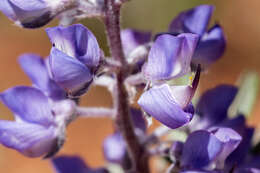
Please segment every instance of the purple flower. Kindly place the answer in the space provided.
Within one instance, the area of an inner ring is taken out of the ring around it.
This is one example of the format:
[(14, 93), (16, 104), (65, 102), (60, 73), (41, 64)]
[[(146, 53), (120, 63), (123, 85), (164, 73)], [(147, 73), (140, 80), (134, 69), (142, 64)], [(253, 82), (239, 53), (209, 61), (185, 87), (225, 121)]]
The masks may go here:
[(175, 36), (168, 34), (163, 34), (158, 36), (151, 48), (148, 58), (148, 62), (143, 66), (142, 70), (144, 77), (148, 80), (153, 82), (172, 79), (172, 78), (179, 77), (189, 72), (191, 59), (192, 56), (198, 41), (198, 36), (194, 34), (188, 34), (182, 34)]
[(202, 130), (196, 131), (190, 134), (184, 145), (182, 153), (181, 162), (181, 167), (189, 169), (202, 169), (208, 167), (214, 163), (217, 167), (221, 166), (229, 154), (237, 147), (241, 140), (241, 136), (233, 130), (229, 128), (216, 128), (211, 131)]
[(182, 154), (184, 143), (179, 141), (174, 141), (169, 151), (170, 156), (174, 156), (173, 159), (178, 160), (179, 160)]
[(196, 74), (191, 86), (169, 86), (168, 84), (164, 84), (159, 86), (155, 86), (150, 89), (142, 94), (138, 101), (138, 103), (144, 111), (165, 125), (169, 127), (174, 129), (182, 126), (191, 121), (194, 112), (193, 107), (190, 102), (193, 96), (197, 87), (199, 81), (200, 71), (200, 67)]
[(221, 162), (218, 163), (218, 166), (222, 168), (227, 172), (228, 172), (235, 167), (238, 167), (235, 165), (240, 165), (239, 167), (244, 164), (244, 162), (248, 156), (249, 152), (251, 148), (251, 143), (254, 129), (247, 126), (245, 121), (245, 117), (242, 115), (238, 115), (234, 118), (230, 119), (228, 118), (227, 113), (228, 109), (236, 95), (238, 90), (236, 87), (229, 85), (221, 85), (209, 90), (202, 95), (197, 105), (196, 109), (196, 113), (200, 116), (200, 120), (192, 124), (191, 128), (196, 127), (193, 129), (207, 129), (211, 130), (212, 126), (223, 127), (227, 127), (232, 129), (236, 131), (242, 138), (240, 143), (232, 153), (226, 153), (226, 159), (220, 159)]
[(123, 49), (126, 56), (130, 53), (136, 48), (141, 45), (147, 43), (151, 40), (151, 32), (146, 32), (137, 30), (129, 29), (125, 29), (121, 31), (121, 36)]
[(213, 26), (209, 31), (202, 36), (200, 40), (192, 58), (192, 63), (196, 64), (202, 64), (202, 65), (204, 68), (216, 61), (224, 54), (226, 46), (226, 42), (222, 28), (217, 24), (218, 25)]
[(53, 99), (54, 100), (59, 100), (64, 99), (66, 98), (66, 94), (64, 90), (60, 88), (57, 84), (51, 77), (48, 71), (48, 62), (45, 62), (49, 59), (45, 60), (40, 56), (33, 54), (23, 54), (23, 55), (19, 57), (19, 62), (22, 68), (25, 72), (30, 78), (34, 86), (39, 89), (49, 97)]
[(198, 170), (191, 170), (187, 171), (183, 171), (179, 173), (223, 173), (220, 171), (212, 171)]
[(51, 104), (49, 99), (39, 90), (35, 88), (22, 86), (18, 86), (7, 90), (0, 95), (1, 101), (13, 112), (15, 117), (15, 121), (0, 120), (0, 142), (7, 147), (12, 148), (18, 151), (27, 156), (32, 157), (37, 157), (45, 155), (45, 157), (49, 157), (56, 153), (62, 145), (64, 141), (65, 137), (65, 128), (68, 122), (74, 114), (75, 110), (75, 105), (73, 101), (65, 100)]
[(223, 143), (223, 148), (216, 161), (215, 160), (217, 168), (222, 169), (224, 168), (225, 162), (225, 161), (230, 154), (236, 149), (237, 149), (242, 140), (242, 138), (237, 132), (230, 128), (218, 127), (213, 127), (208, 130), (215, 136)]
[(231, 153), (226, 160), (225, 165), (225, 169), (227, 170), (231, 170), (234, 166), (238, 165), (240, 166), (243, 164), (247, 157), (251, 149), (252, 143), (252, 141), (254, 130), (255, 129), (244, 126), (244, 130), (241, 133), (242, 138), (243, 138), (241, 142), (234, 152)]
[(78, 96), (84, 94), (92, 82), (93, 77), (99, 66), (100, 62), (100, 49), (97, 41), (94, 35), (86, 28), (80, 24), (76, 24), (68, 27), (59, 27), (49, 28), (46, 30), (49, 37), (53, 45), (50, 55), (50, 69), (52, 73), (53, 79), (65, 90), (72, 96)]
[[(125, 142), (122, 135), (118, 132), (115, 132), (115, 133), (109, 136), (104, 140), (103, 144), (103, 148), (105, 159), (110, 162), (115, 163), (121, 164), (123, 167), (128, 165), (129, 160), (130, 161), (128, 156), (127, 154), (127, 150)], [(133, 108), (131, 108), (130, 111), (134, 126), (135, 130), (135, 132), (140, 139), (143, 138), (145, 132), (147, 127), (146, 126), (145, 121), (140, 110)]]
[(89, 168), (81, 158), (77, 156), (60, 156), (53, 159), (52, 158), (52, 163), (55, 169), (56, 173), (108, 173), (108, 171), (106, 169), (102, 168), (95, 169)]
[(17, 24), (26, 28), (35, 28), (40, 27), (46, 24), (50, 21), (57, 15), (62, 12), (74, 6), (76, 1), (72, 0), (54, 0), (56, 1), (50, 0), (29, 0), (25, 1), (21, 0), (1, 0), (0, 3), (0, 9), (8, 18), (12, 20)]
[(183, 12), (178, 15), (171, 23), (169, 28), (169, 32), (174, 33), (194, 33), (200, 35), (200, 40), (194, 54), (192, 58), (192, 63), (195, 65), (201, 64), (203, 68), (204, 68), (211, 64), (220, 58), (223, 54), (226, 46), (226, 42), (224, 34), (222, 28), (218, 25), (213, 26), (209, 31), (207, 31), (208, 25), (210, 21), (214, 7), (210, 5), (201, 5)]
[(207, 128), (213, 125), (215, 125), (222, 122), (227, 119), (227, 113), (228, 109), (236, 95), (238, 90), (235, 86), (227, 85), (220, 85), (216, 87), (205, 92), (200, 98), (197, 105), (196, 109), (196, 113), (201, 117), (200, 124), (198, 124), (199, 128), (200, 129)]
[(260, 169), (252, 168), (241, 168), (243, 169), (238, 169), (233, 172), (235, 173), (260, 173)]
[(114, 163), (118, 163), (122, 165), (129, 159), (127, 156), (126, 145), (124, 140), (122, 136), (119, 132), (117, 132), (109, 136), (104, 140), (103, 147), (104, 155), (107, 161)]
[(176, 33), (193, 33), (197, 34), (201, 36), (206, 32), (212, 13), (214, 9), (214, 7), (210, 5), (201, 5), (183, 12), (178, 15), (171, 23), (169, 29), (169, 31)]

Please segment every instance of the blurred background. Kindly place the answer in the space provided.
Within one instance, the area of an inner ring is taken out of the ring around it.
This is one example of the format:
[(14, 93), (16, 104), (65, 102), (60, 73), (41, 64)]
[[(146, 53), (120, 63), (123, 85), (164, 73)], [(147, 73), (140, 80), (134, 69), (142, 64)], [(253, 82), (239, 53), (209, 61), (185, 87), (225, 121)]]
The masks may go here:
[[(240, 0), (171, 0), (132, 0), (124, 6), (122, 15), (122, 24), (123, 28), (133, 28), (145, 30), (150, 30), (154, 33), (167, 30), (169, 22), (181, 11), (195, 6), (201, 4), (214, 4), (216, 7), (212, 23), (217, 22), (223, 26), (227, 39), (227, 50), (223, 58), (212, 66), (207, 73), (202, 74), (200, 86), (202, 91), (220, 84), (226, 83), (233, 84), (242, 72), (246, 70), (253, 70), (260, 73), (260, 13), (259, 8), (260, 4), (260, 0), (252, 0), (248, 1)], [(17, 63), (17, 57), (23, 53), (30, 52), (39, 54), (46, 57), (49, 53), (51, 45), (45, 33), (44, 28), (35, 30), (24, 30), (13, 25), (4, 15), (0, 14), (0, 91), (16, 85), (30, 85), (30, 81), (25, 75)], [(79, 119), (68, 127), (67, 141), (59, 154), (76, 154), (82, 156), (88, 164), (94, 167), (100, 166), (104, 163), (101, 146), (104, 138), (113, 132), (111, 120), (105, 119)], [(19, 173), (23, 172), (30, 173), (51, 173), (53, 169), (47, 160), (26, 158), (17, 152), (0, 146), (0, 172), (15, 173)], [(90, 91), (82, 98), (82, 104), (88, 106), (112, 106), (110, 95), (104, 88), (98, 87), (92, 87)], [(81, 22), (91, 29), (96, 36), (102, 48), (107, 49), (103, 23), (96, 19), (88, 19)], [(260, 100), (258, 99), (249, 122), (252, 125), (260, 127)], [(1, 104), (0, 107), (1, 112), (0, 119), (12, 119), (11, 112)], [(57, 25), (57, 21), (54, 21), (47, 26), (48, 27)]]

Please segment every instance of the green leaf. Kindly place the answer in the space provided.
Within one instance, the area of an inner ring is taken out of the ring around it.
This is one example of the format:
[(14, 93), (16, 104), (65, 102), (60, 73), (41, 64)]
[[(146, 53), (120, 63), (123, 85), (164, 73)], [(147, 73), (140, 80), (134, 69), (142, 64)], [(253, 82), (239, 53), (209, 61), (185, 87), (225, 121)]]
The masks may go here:
[(241, 76), (238, 82), (239, 82), (239, 90), (234, 100), (229, 108), (228, 112), (228, 116), (230, 117), (234, 117), (238, 115), (238, 114), (242, 114), (246, 117), (249, 117), (250, 113), (251, 115), (252, 110), (257, 98), (259, 89), (259, 81), (258, 74), (254, 72), (248, 72), (241, 75)]

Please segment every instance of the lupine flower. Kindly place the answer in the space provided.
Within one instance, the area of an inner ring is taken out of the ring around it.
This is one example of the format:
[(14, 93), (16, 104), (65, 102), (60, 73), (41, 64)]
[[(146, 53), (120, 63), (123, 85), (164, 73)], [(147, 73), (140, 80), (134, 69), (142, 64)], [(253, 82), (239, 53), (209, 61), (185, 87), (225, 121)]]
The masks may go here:
[(53, 159), (52, 158), (52, 163), (55, 169), (56, 173), (108, 173), (108, 171), (106, 169), (102, 168), (95, 169), (89, 168), (81, 158), (77, 156), (60, 156)]
[[(105, 139), (103, 143), (103, 147), (104, 155), (107, 161), (109, 162), (121, 164), (123, 167), (126, 166), (125, 163), (129, 162), (129, 158), (127, 155), (127, 150), (125, 142), (122, 136), (119, 132), (115, 132), (115, 133), (109, 136)], [(143, 136), (146, 131), (146, 126), (145, 121), (140, 110), (133, 108), (130, 109), (131, 117), (132, 117), (135, 130), (135, 132), (140, 139), (144, 137)]]
[(127, 55), (133, 51), (134, 49), (143, 44), (148, 43), (151, 39), (151, 33), (149, 32), (142, 31), (130, 29), (125, 29), (121, 31), (121, 36), (122, 44), (125, 55)]
[(240, 142), (242, 138), (238, 133), (233, 130), (229, 128), (220, 128), (218, 127), (210, 131), (202, 130), (196, 131), (190, 134), (183, 147), (182, 155), (181, 160), (181, 165), (183, 169), (203, 169), (207, 167), (211, 168), (211, 164), (215, 164), (218, 169), (225, 161), (228, 155), (237, 147)]
[(228, 172), (235, 167), (235, 171), (239, 169), (240, 170), (244, 170), (243, 166), (248, 164), (244, 162), (248, 156), (251, 149), (251, 143), (253, 135), (254, 129), (247, 126), (245, 121), (245, 117), (242, 115), (238, 115), (234, 118), (230, 119), (227, 115), (228, 109), (235, 97), (238, 91), (237, 87), (229, 85), (220, 85), (216, 87), (207, 91), (203, 94), (198, 102), (195, 113), (201, 118), (197, 121), (193, 122), (190, 126), (191, 130), (206, 129), (212, 129), (213, 126), (230, 128), (236, 131), (242, 138), (240, 143), (232, 153), (228, 155), (228, 156), (225, 160), (221, 159), (222, 163), (219, 166)]
[(197, 115), (201, 118), (199, 123), (196, 124), (198, 130), (199, 129), (204, 129), (222, 122), (227, 119), (227, 112), (229, 107), (234, 99), (236, 95), (238, 90), (237, 87), (229, 85), (220, 85), (216, 87), (205, 92), (200, 98), (196, 107), (196, 111)]
[(145, 62), (149, 49), (148, 48), (148, 44), (151, 39), (151, 32), (135, 30), (131, 29), (125, 29), (121, 31), (121, 37), (124, 54), (125, 54), (127, 62), (131, 64), (135, 64), (135, 68), (137, 69), (133, 69), (133, 73), (135, 73), (140, 72), (142, 67)]
[(103, 145), (103, 149), (104, 155), (107, 161), (114, 163), (117, 163), (122, 165), (129, 159), (127, 156), (127, 154), (126, 145), (122, 135), (118, 132), (115, 133), (107, 137), (104, 141)]
[(178, 15), (171, 23), (169, 27), (169, 32), (174, 34), (179, 33), (194, 33), (200, 35), (200, 40), (194, 54), (192, 58), (192, 63), (195, 65), (201, 64), (203, 68), (204, 68), (211, 64), (220, 58), (223, 54), (225, 50), (226, 44), (225, 37), (222, 28), (217, 24), (207, 31), (208, 25), (214, 9), (212, 5), (201, 5), (183, 12)]
[(170, 158), (171, 157), (174, 159), (171, 159), (176, 161), (177, 158), (179, 160), (182, 154), (184, 143), (179, 141), (174, 141), (169, 151)]
[(182, 34), (175, 36), (168, 34), (163, 34), (158, 36), (151, 48), (149, 54), (147, 63), (143, 65), (142, 71), (145, 78), (146, 79), (153, 82), (172, 79), (173, 78), (179, 77), (189, 72), (191, 59), (192, 56), (198, 41), (198, 36), (194, 34), (188, 34)]
[(260, 173), (260, 169), (252, 168), (244, 168), (236, 170), (235, 169), (234, 173)]
[(66, 95), (65, 91), (58, 86), (56, 82), (52, 79), (50, 75), (51, 75), (48, 71), (48, 63), (49, 65), (48, 59), (44, 60), (43, 58), (38, 55), (34, 54), (24, 54), (19, 57), (19, 62), (22, 68), (32, 81), (33, 85), (34, 86), (39, 89), (43, 92), (49, 97), (54, 100), (58, 100), (65, 99)]
[(249, 154), (251, 149), (253, 136), (254, 130), (253, 128), (250, 128), (244, 125), (244, 129), (241, 133), (242, 138), (243, 138), (241, 142), (234, 152), (232, 152), (226, 160), (225, 165), (225, 170), (230, 170), (237, 165), (238, 169), (240, 166), (244, 166), (246, 160)]
[(250, 157), (247, 157), (245, 162), (243, 164), (239, 163), (239, 166), (238, 164), (236, 170), (235, 168), (235, 173), (242, 173), (244, 171), (247, 173), (246, 171), (250, 172), (249, 173), (253, 172), (251, 173), (256, 173), (254, 172), (259, 173), (256, 171), (260, 171), (260, 167), (259, 163), (260, 159), (259, 154), (255, 155), (250, 155)]
[(191, 171), (190, 170), (188, 171), (183, 171), (179, 173), (223, 173), (220, 171), (207, 171), (203, 170), (203, 171), (198, 170), (194, 171), (195, 170)]
[(40, 27), (46, 24), (50, 21), (57, 15), (64, 11), (69, 9), (75, 6), (77, 1), (73, 0), (29, 0), (25, 1), (21, 0), (1, 0), (0, 3), (0, 9), (8, 18), (12, 20), (17, 24), (23, 27), (28, 28), (35, 28)]
[(138, 103), (144, 111), (165, 125), (169, 127), (174, 129), (182, 126), (190, 122), (193, 116), (194, 110), (192, 104), (190, 103), (193, 96), (198, 85), (200, 73), (200, 69), (198, 69), (191, 86), (170, 86), (167, 84), (163, 84), (159, 86), (155, 86), (150, 89), (142, 94), (138, 101)]
[(197, 64), (195, 65), (202, 64), (204, 68), (208, 66), (218, 60), (224, 53), (226, 46), (226, 42), (222, 28), (221, 29), (220, 25), (217, 24), (214, 26), (206, 33), (201, 37), (197, 47), (195, 51), (192, 59), (192, 63)]
[(212, 5), (201, 5), (196, 7), (180, 13), (171, 23), (169, 29), (169, 31), (176, 33), (194, 33), (199, 35), (202, 36), (207, 30), (208, 25), (213, 12), (214, 8)]
[(86, 28), (80, 24), (76, 24), (68, 27), (60, 27), (49, 28), (46, 30), (49, 37), (53, 45), (50, 55), (50, 69), (52, 73), (53, 79), (65, 90), (72, 96), (78, 96), (84, 94), (93, 80), (94, 75), (98, 68), (100, 63), (100, 49), (97, 41), (94, 35)]
[(60, 148), (63, 144), (65, 139), (65, 130), (66, 126), (71, 120), (74, 115), (75, 111), (75, 103), (69, 100), (65, 100), (58, 102), (53, 105), (50, 104), (48, 97), (44, 95), (41, 91), (35, 88), (22, 86), (18, 86), (7, 90), (0, 95), (1, 101), (13, 112), (15, 117), (15, 121), (0, 120), (0, 142), (7, 147), (12, 148), (18, 151), (27, 156), (32, 157), (37, 157), (42, 156), (49, 157), (56, 153)]
[(237, 149), (242, 140), (242, 138), (237, 132), (230, 128), (218, 127), (213, 127), (208, 130), (210, 132), (220, 140), (223, 144), (223, 148), (217, 159), (215, 160), (216, 164), (216, 167), (219, 169), (223, 169), (225, 165), (225, 161), (230, 154), (236, 149)]

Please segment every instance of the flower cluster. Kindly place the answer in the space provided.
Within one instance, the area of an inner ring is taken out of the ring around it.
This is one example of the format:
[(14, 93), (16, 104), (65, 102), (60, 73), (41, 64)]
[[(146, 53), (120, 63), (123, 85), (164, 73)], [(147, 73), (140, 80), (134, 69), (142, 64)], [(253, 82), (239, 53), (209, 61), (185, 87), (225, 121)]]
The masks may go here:
[[(121, 30), (116, 27), (115, 32), (109, 37), (111, 46), (111, 58), (105, 57), (93, 33), (81, 24), (76, 24), (69, 26), (59, 26), (45, 29), (52, 45), (49, 56), (45, 58), (35, 54), (25, 54), (19, 57), (19, 62), (22, 68), (32, 81), (32, 86), (18, 86), (8, 89), (0, 94), (0, 99), (14, 114), (15, 121), (0, 120), (0, 143), (29, 157), (41, 157), (48, 158), (52, 157), (60, 150), (66, 139), (66, 127), (78, 117), (90, 117), (107, 116), (115, 120), (116, 128), (113, 134), (104, 139), (103, 148), (104, 156), (107, 162), (114, 165), (116, 169), (135, 172), (149, 172), (144, 167), (149, 158), (155, 155), (167, 162), (167, 172), (196, 173), (253, 173), (260, 172), (258, 152), (251, 152), (253, 148), (251, 144), (254, 129), (246, 125), (246, 120), (242, 112), (231, 118), (228, 114), (228, 110), (237, 97), (240, 89), (235, 86), (227, 85), (221, 85), (209, 90), (202, 95), (195, 105), (192, 100), (198, 87), (201, 73), (222, 56), (225, 50), (226, 42), (222, 27), (217, 24), (208, 29), (214, 7), (210, 5), (202, 5), (181, 13), (171, 22), (168, 31), (155, 34), (153, 38), (150, 32), (141, 31), (130, 29)], [(118, 17), (116, 13), (125, 0), (112, 1), (94, 0), (31, 0), (24, 2), (20, 0), (1, 0), (0, 5), (0, 10), (16, 23), (26, 28), (34, 28), (42, 26), (58, 15), (62, 23), (69, 24), (76, 19), (87, 16), (102, 15), (107, 25), (111, 23), (116, 26), (117, 22), (110, 22)], [(81, 96), (86, 93), (92, 84), (106, 86), (113, 96), (114, 108), (86, 108), (78, 106)], [(62, 156), (51, 159), (57, 173), (97, 173), (116, 172), (113, 166), (105, 168), (94, 169), (90, 168), (77, 156)], [(157, 120), (162, 124), (149, 135), (147, 131), (151, 117)], [(140, 108), (135, 108), (131, 103), (135, 97), (136, 91), (143, 91), (137, 102)], [(182, 133), (183, 138), (170, 138), (171, 133)], [(178, 81), (187, 78), (191, 78), (178, 85)], [(161, 139), (165, 135), (169, 140)], [(138, 158), (144, 158), (139, 164)], [(122, 43), (116, 42), (119, 37)], [(110, 27), (108, 34), (112, 34)], [(118, 48), (113, 51), (112, 47)]]
[(92, 33), (82, 25), (78, 24), (66, 28), (62, 27), (48, 28), (47, 32), (52, 43), (53, 47), (49, 55), (46, 59), (34, 54), (25, 54), (19, 57), (19, 61), (21, 66), (25, 72), (30, 78), (33, 84), (33, 87), (19, 86), (4, 91), (1, 95), (1, 101), (15, 114), (15, 122), (2, 120), (0, 129), (0, 142), (6, 146), (13, 148), (30, 157), (38, 157), (44, 155), (45, 158), (53, 156), (58, 151), (65, 141), (66, 126), (74, 119), (78, 116), (76, 105), (76, 101), (79, 96), (85, 93), (92, 82), (100, 62), (100, 50), (96, 39)]

